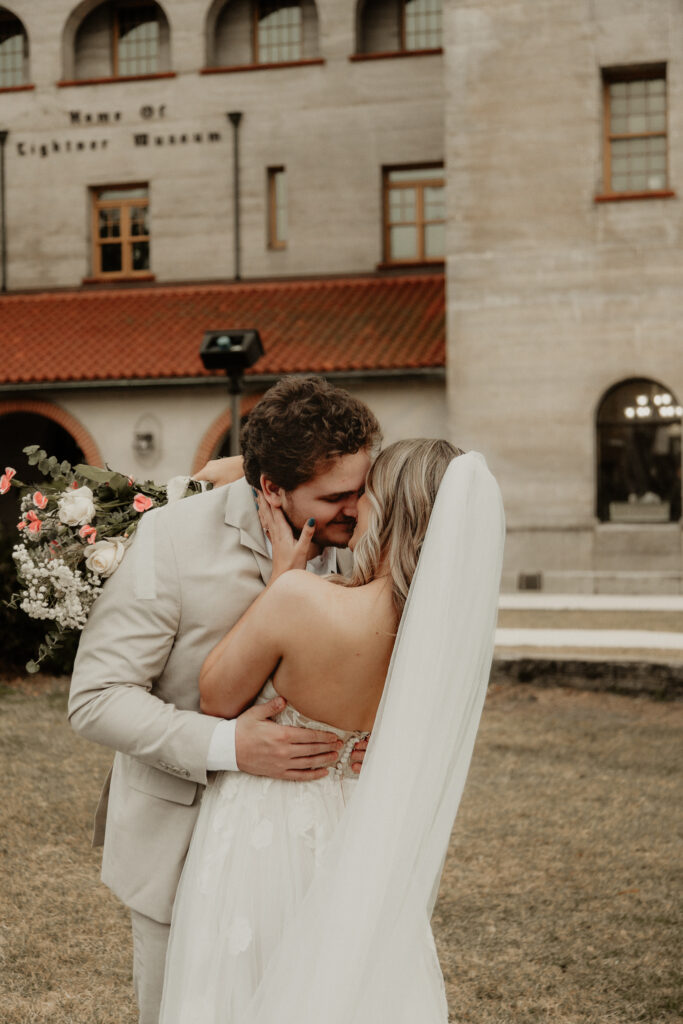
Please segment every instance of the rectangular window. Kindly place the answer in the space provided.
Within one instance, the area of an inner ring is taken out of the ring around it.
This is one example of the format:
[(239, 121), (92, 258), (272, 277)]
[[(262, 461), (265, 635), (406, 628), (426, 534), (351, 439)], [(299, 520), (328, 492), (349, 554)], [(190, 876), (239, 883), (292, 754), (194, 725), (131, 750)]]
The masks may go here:
[(445, 250), (445, 195), (443, 165), (439, 165), (384, 169), (385, 263), (443, 262)]
[(147, 185), (138, 186), (93, 189), (93, 276), (107, 279), (134, 277), (138, 275), (148, 275), (150, 268), (150, 239), (148, 218), (149, 206)]
[(604, 195), (643, 194), (668, 190), (667, 153), (667, 97), (665, 67), (654, 67), (603, 71), (604, 108)]
[(255, 6), (254, 63), (261, 64), (281, 63), (300, 60), (302, 56), (302, 11), (299, 0), (261, 0)]
[(403, 0), (402, 39), (402, 50), (418, 50), (440, 48), (442, 44), (442, 5), (441, 0)]
[(113, 64), (115, 77), (133, 76), (156, 73), (159, 69), (159, 23), (156, 5), (142, 4), (118, 9), (115, 14), (114, 49)]
[(268, 168), (268, 248), (273, 249), (285, 249), (287, 242), (287, 201), (286, 170), (284, 166)]

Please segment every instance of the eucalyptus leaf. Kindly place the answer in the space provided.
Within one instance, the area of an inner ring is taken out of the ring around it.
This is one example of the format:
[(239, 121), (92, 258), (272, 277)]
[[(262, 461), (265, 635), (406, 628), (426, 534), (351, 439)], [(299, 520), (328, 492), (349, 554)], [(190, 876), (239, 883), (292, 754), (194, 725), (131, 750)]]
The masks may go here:
[(74, 468), (77, 475), (82, 478), (89, 481), (100, 485), (107, 484), (115, 490), (118, 490), (128, 486), (127, 477), (108, 468), (95, 467), (82, 464), (78, 464)]

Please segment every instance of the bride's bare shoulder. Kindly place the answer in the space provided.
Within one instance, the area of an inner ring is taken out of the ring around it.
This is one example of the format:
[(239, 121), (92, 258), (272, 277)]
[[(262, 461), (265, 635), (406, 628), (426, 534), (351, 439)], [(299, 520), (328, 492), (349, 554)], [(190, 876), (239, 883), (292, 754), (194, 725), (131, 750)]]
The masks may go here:
[(279, 576), (270, 586), (273, 603), (283, 603), (291, 601), (292, 599), (318, 601), (327, 597), (329, 591), (341, 589), (335, 586), (331, 587), (325, 579), (305, 570), (291, 569)]

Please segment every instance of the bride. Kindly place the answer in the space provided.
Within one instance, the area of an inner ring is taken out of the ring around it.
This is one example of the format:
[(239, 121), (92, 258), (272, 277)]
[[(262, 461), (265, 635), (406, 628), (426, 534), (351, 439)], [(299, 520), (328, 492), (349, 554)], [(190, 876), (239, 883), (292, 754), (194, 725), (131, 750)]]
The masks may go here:
[[(444, 986), (429, 923), (450, 834), (469, 765), (490, 671), (504, 531), (501, 495), (480, 454), (464, 454), (444, 440), (399, 441), (382, 452), (370, 469), (353, 536), (354, 572), (349, 580), (284, 569), (305, 565), (308, 531), (296, 543), (282, 514), (261, 497), (263, 521), (273, 547), (273, 576), (267, 589), (207, 657), (199, 679), (203, 711), (231, 718), (249, 704), (281, 696), (279, 722), (333, 730), (341, 741), (338, 762), (323, 779), (291, 782), (235, 773), (218, 773), (207, 787), (175, 903), (159, 1024), (415, 1024), (445, 1024), (448, 1018)], [(373, 732), (360, 779), (348, 768), (351, 748)]]

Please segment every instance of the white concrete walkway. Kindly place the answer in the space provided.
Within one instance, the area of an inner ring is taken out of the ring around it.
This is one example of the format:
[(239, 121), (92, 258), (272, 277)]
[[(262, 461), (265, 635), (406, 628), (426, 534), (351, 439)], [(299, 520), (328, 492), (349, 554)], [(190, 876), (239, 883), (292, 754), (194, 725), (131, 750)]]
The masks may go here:
[(683, 650), (683, 633), (661, 632), (642, 630), (562, 629), (525, 628), (498, 628), (496, 632), (496, 646), (504, 647), (573, 648), (606, 648), (662, 650)]
[(669, 661), (679, 663), (683, 661), (683, 595), (610, 595), (537, 593), (521, 592), (501, 595), (499, 603), (499, 627), (496, 632), (496, 657), (503, 659), (528, 658), (546, 658), (602, 660)]
[(625, 595), (561, 594), (537, 592), (501, 593), (498, 608), (516, 610), (573, 610), (640, 611), (681, 611), (682, 615), (681, 629), (683, 630), (683, 595)]

